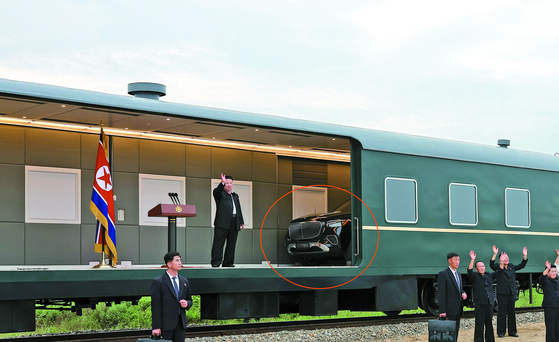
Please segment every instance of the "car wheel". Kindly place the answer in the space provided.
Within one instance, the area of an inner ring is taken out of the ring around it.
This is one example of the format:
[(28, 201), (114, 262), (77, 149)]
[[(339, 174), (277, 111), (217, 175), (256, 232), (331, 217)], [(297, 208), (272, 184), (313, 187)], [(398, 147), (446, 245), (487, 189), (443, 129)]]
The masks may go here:
[(320, 259), (317, 259), (309, 257), (301, 257), (301, 259), (300, 260), (302, 265), (307, 266), (316, 266), (320, 264)]

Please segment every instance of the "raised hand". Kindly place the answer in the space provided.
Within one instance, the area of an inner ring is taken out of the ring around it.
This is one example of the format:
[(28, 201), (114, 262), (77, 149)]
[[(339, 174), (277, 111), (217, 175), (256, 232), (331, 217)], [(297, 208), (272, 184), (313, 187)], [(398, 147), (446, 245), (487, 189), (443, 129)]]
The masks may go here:
[(545, 265), (548, 270), (551, 268), (551, 263), (548, 261), (547, 262), (546, 260)]
[(494, 244), (492, 247), (494, 254), (497, 254), (498, 253), (498, 249)]
[(472, 259), (476, 259), (476, 255), (474, 251), (475, 250), (471, 250), (469, 253), (469, 254), (471, 258)]
[(224, 184), (226, 179), (224, 174), (222, 172), (221, 175), (221, 179), (223, 184)]
[(527, 247), (524, 247), (523, 250), (523, 255), (525, 259), (527, 256), (528, 250), (527, 252)]

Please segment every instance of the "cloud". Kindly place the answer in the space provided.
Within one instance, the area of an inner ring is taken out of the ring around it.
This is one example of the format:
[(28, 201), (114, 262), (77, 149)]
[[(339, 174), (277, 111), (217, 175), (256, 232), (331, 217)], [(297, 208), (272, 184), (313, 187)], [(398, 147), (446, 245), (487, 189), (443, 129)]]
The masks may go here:
[(379, 42), (391, 43), (408, 40), (420, 34), (425, 30), (445, 25), (462, 18), (474, 15), (482, 15), (506, 4), (508, 1), (490, 1), (476, 0), (464, 2), (441, 0), (411, 1), (401, 0), (386, 0), (342, 15), (351, 23), (357, 26), (375, 40)]

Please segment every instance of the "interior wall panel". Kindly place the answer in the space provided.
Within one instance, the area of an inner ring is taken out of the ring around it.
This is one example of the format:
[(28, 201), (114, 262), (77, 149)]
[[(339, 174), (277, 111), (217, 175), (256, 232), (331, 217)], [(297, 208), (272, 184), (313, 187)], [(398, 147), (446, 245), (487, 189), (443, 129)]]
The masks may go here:
[(211, 250), (213, 239), (213, 228), (205, 227), (186, 227), (186, 262), (189, 264), (210, 264), (211, 260)]
[(6, 125), (0, 125), (0, 163), (19, 164), (24, 164), (25, 160), (25, 128)]
[(212, 178), (220, 178), (221, 173), (232, 176), (234, 180), (239, 180), (252, 181), (252, 152), (248, 151), (220, 148), (212, 148), (212, 173), (211, 171)]
[[(90, 261), (101, 261), (102, 254), (94, 252), (95, 241), (96, 225), (94, 224), (82, 224), (80, 228), (81, 229), (80, 240), (81, 238), (80, 264), (88, 265)], [(119, 252), (118, 247), (118, 240), (117, 243), (117, 252)]]
[(292, 184), (293, 176), (292, 158), (282, 157), (278, 157), (278, 183), (281, 184)]
[(214, 217), (211, 217), (211, 201), (213, 201), (212, 190), (210, 186), (210, 179), (194, 178), (186, 177), (186, 204), (195, 205), (196, 209), (196, 216), (186, 218), (186, 226), (209, 227), (212, 225)]
[[(253, 258), (252, 263), (256, 264), (260, 264), (267, 259), (273, 265), (278, 263), (277, 252), (277, 248), (278, 244), (277, 239), (278, 238), (276, 230), (262, 230), (262, 246), (260, 243), (260, 229), (258, 229), (253, 231)], [(263, 255), (262, 248), (266, 254), (266, 259)], [(270, 266), (266, 264), (266, 268)]]
[(336, 186), (347, 190), (351, 189), (351, 180), (350, 163), (344, 163), (328, 162), (327, 167), (328, 181), (328, 185)]
[(129, 138), (113, 137), (113, 171), (126, 172), (139, 172), (139, 140)]
[[(115, 206), (115, 215), (116, 225), (139, 225), (139, 176), (137, 173), (119, 172), (114, 172), (113, 175), (114, 178), (113, 183), (114, 184), (113, 193), (116, 197)], [(124, 221), (118, 221), (118, 209), (124, 209)]]
[(2, 237), (0, 240), (0, 265), (23, 265), (25, 262), (25, 257), (24, 253), (25, 249), (25, 232), (24, 223), (0, 222), (0, 236)]
[[(293, 198), (292, 193), (282, 198), (276, 205), (278, 212), (278, 229), (287, 229), (291, 221), (293, 213)], [(278, 184), (278, 198), (288, 193), (293, 189), (291, 185)]]
[(211, 174), (211, 162), (212, 148), (207, 146), (191, 145), (185, 145), (186, 151), (186, 177), (195, 177), (210, 178)]
[(93, 188), (94, 174), (94, 170), (82, 170), (81, 175), (81, 203), (82, 201), (81, 210), (81, 224), (96, 224), (96, 219), (90, 209), (90, 204), (92, 196)]
[(276, 183), (277, 163), (277, 158), (275, 154), (265, 153), (253, 152), (253, 161), (252, 166), (253, 170), (252, 172), (253, 176), (252, 180), (255, 182), (261, 182)]
[(25, 220), (25, 169), (24, 165), (0, 164), (0, 222), (19, 222), (23, 223)]
[(140, 140), (139, 145), (139, 159), (140, 173), (180, 176), (185, 176), (185, 144), (145, 140)]
[(99, 143), (99, 134), (80, 134), (80, 156), (81, 160), (80, 164), (82, 170), (94, 170), (96, 166), (96, 161)]
[(26, 128), (26, 137), (25, 164), (28, 165), (79, 169), (81, 160), (80, 155), (81, 150), (80, 137), (79, 133), (49, 130), (45, 129)]
[(256, 230), (250, 229), (242, 229), (239, 233), (237, 238), (235, 258), (235, 264), (249, 264), (253, 263), (253, 233)]
[(271, 208), (278, 198), (277, 189), (277, 185), (274, 183), (265, 183), (253, 182), (253, 229), (259, 230), (266, 213), (270, 210), (264, 222), (264, 228), (269, 229), (276, 229), (278, 226), (278, 204)]
[[(140, 263), (140, 227), (137, 225), (117, 225), (116, 229), (117, 231), (117, 248), (118, 258), (119, 262), (124, 260), (131, 261), (133, 265)], [(163, 263), (163, 258), (161, 255), (161, 263)]]
[(81, 232), (80, 225), (42, 224), (37, 223), (33, 225), (29, 223), (25, 225), (25, 257), (27, 265), (76, 265), (80, 264), (81, 254), (80, 250), (81, 246)]
[(140, 236), (139, 240), (140, 262), (142, 264), (163, 264), (164, 260), (163, 259), (164, 255), (168, 252), (168, 240), (167, 227), (144, 226), (140, 226)]

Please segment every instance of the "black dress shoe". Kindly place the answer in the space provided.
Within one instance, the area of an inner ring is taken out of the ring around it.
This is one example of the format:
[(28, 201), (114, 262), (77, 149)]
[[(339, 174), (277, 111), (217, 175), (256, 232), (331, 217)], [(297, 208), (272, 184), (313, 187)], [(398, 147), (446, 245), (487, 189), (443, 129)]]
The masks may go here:
[(234, 263), (233, 265), (223, 265), (223, 267), (235, 267)]
[(500, 334), (498, 336), (499, 338), (503, 338), (505, 336)]
[(519, 337), (519, 335), (515, 333), (515, 334), (510, 335), (509, 333), (510, 338), (511, 337)]
[(219, 267), (221, 265), (212, 265), (212, 267)]

